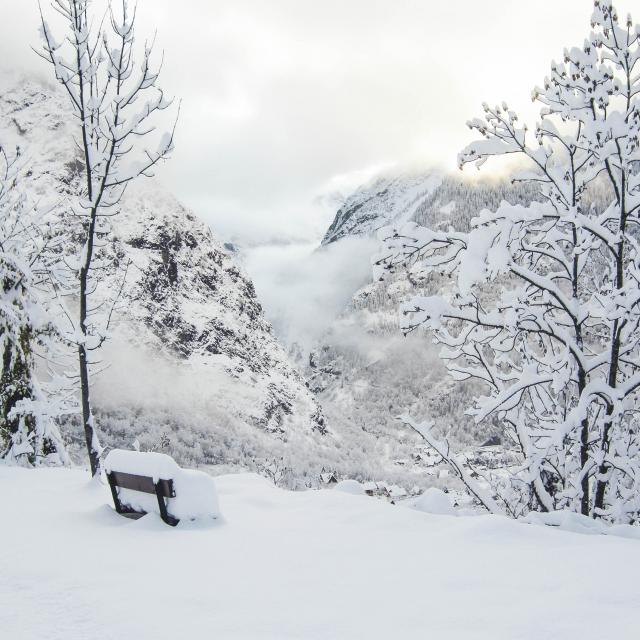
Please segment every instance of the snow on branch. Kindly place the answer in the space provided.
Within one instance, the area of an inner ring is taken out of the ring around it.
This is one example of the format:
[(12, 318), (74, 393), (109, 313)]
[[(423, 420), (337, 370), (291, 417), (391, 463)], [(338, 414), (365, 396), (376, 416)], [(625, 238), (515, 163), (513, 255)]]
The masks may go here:
[[(493, 211), (479, 211), (468, 232), (429, 230), (412, 223), (380, 230), (381, 251), (374, 259), (374, 275), (379, 279), (399, 270), (422, 282), (451, 282), (434, 295), (413, 297), (400, 306), (402, 331), (426, 330), (442, 348), (441, 357), (455, 380), (476, 379), (487, 391), (468, 408), (477, 421), (496, 420), (517, 444), (521, 465), (508, 471), (510, 488), (493, 484), (493, 495), (501, 495), (510, 515), (533, 510), (569, 509), (591, 516), (626, 522), (640, 521), (640, 428), (638, 407), (640, 383), (640, 256), (637, 234), (640, 191), (640, 25), (620, 21), (611, 3), (595, 1), (591, 31), (582, 46), (565, 49), (562, 61), (552, 63), (550, 73), (531, 95), (540, 106), (540, 120), (530, 130), (506, 104), (483, 106), (485, 116), (468, 121), (469, 128), (480, 136), (459, 154), (460, 167), (472, 162), (479, 166), (494, 156), (515, 155), (524, 161), (527, 170), (513, 179), (537, 185), (539, 197), (527, 207), (503, 202)], [(427, 430), (408, 418), (403, 420), (453, 465), (459, 463)], [(462, 469), (455, 472), (467, 483)]]
[(458, 460), (456, 456), (451, 453), (448, 443), (440, 441), (433, 435), (431, 431), (432, 423), (415, 423), (412, 419), (407, 416), (400, 416), (398, 419), (405, 425), (417, 433), (433, 450), (437, 452), (450, 467), (469, 491), (480, 503), (490, 513), (498, 515), (504, 515), (504, 512), (489, 493), (477, 482), (465, 468), (464, 463)]
[[(126, 0), (109, 4), (105, 16), (93, 15), (94, 5), (88, 0), (53, 0), (51, 6), (61, 17), (65, 28), (63, 36), (55, 37), (41, 9), (42, 47), (38, 54), (52, 65), (56, 79), (66, 91), (78, 123), (76, 142), (81, 152), (84, 184), (71, 203), (71, 209), (82, 225), (82, 248), (77, 257), (67, 261), (74, 278), (67, 279), (79, 301), (77, 321), (72, 322), (67, 338), (77, 346), (84, 427), (92, 474), (99, 473), (99, 447), (92, 417), (90, 398), (90, 353), (97, 353), (109, 335), (109, 328), (126, 280), (126, 265), (105, 250), (110, 233), (109, 218), (120, 213), (122, 198), (128, 185), (139, 178), (153, 176), (155, 168), (170, 156), (173, 149), (178, 113), (177, 109), (167, 132), (162, 130), (167, 118), (161, 114), (173, 106), (158, 84), (162, 62), (154, 63), (155, 38), (138, 49), (136, 45), (136, 12)], [(120, 278), (114, 277), (107, 282), (105, 276), (118, 268), (125, 274)]]

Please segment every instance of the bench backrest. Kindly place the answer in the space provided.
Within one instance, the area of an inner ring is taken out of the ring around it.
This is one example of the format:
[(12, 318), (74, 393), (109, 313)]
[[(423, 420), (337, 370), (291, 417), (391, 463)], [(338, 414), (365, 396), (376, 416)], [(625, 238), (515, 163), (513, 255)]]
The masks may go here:
[(173, 486), (173, 480), (160, 479), (157, 483), (154, 483), (153, 478), (150, 477), (115, 471), (110, 471), (111, 481), (118, 487), (157, 495), (158, 490), (163, 497), (170, 498), (177, 496)]
[(152, 477), (111, 470), (107, 475), (113, 498), (116, 510), (119, 514), (126, 515), (144, 515), (144, 512), (138, 512), (123, 504), (120, 499), (118, 488), (133, 490), (156, 495), (161, 517), (164, 522), (172, 526), (178, 525), (179, 520), (168, 513), (167, 506), (165, 502), (165, 498), (174, 498), (176, 494), (172, 480), (161, 479), (156, 482), (154, 482)]

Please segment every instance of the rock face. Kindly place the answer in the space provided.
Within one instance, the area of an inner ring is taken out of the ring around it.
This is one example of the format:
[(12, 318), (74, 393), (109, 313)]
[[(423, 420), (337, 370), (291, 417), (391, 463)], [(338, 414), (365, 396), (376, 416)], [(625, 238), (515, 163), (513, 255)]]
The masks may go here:
[(114, 220), (114, 233), (134, 268), (126, 293), (129, 306), (121, 322), (124, 330), (146, 328), (146, 348), (197, 369), (218, 368), (232, 379), (257, 391), (260, 398), (256, 405), (236, 406), (232, 413), (257, 427), (273, 434), (285, 435), (290, 428), (299, 428), (325, 435), (326, 429), (321, 410), (308, 390), (302, 377), (292, 366), (264, 317), (252, 283), (215, 239), (207, 227), (169, 195), (157, 189), (153, 190), (143, 189), (128, 196), (126, 206), (135, 216), (122, 215)]
[[(129, 447), (136, 438), (143, 448), (166, 451), (185, 463), (212, 463), (236, 465), (259, 470), (277, 460), (296, 459), (297, 448), (305, 449), (304, 462), (296, 468), (294, 475), (303, 476), (314, 466), (312, 459), (330, 438), (321, 409), (299, 372), (294, 367), (265, 319), (251, 281), (235, 263), (230, 252), (217, 242), (209, 228), (152, 180), (143, 180), (143, 184), (127, 192), (119, 214), (112, 219), (113, 240), (105, 250), (121, 264), (129, 264), (113, 337), (103, 354), (110, 368), (96, 378), (94, 397), (99, 429), (106, 444)], [(72, 138), (74, 125), (64, 97), (54, 88), (21, 78), (18, 82), (5, 80), (0, 96), (0, 141), (9, 149), (18, 145), (30, 168), (29, 188), (36, 197), (64, 203), (64, 198), (78, 192), (83, 165)], [(78, 243), (77, 227), (69, 221), (66, 228), (58, 230), (69, 244)], [(71, 430), (72, 441), (80, 437)]]

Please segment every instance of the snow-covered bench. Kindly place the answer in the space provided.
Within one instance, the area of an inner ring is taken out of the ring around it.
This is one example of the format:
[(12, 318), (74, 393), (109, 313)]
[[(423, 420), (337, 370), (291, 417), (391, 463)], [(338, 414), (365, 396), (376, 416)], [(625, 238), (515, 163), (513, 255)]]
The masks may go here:
[(158, 453), (120, 450), (114, 449), (107, 456), (104, 462), (104, 466), (111, 490), (115, 508), (118, 513), (128, 517), (138, 518), (150, 512), (157, 512), (164, 522), (172, 526), (176, 526), (181, 519), (216, 518), (219, 514), (215, 485), (212, 477), (203, 472), (181, 469), (170, 456)]

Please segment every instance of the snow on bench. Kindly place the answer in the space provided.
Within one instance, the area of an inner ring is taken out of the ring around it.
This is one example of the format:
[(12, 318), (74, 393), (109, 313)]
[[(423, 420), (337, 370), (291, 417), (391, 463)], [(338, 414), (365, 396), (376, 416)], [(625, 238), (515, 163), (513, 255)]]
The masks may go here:
[(199, 471), (181, 469), (170, 456), (159, 453), (131, 451), (114, 449), (105, 457), (104, 466), (109, 482), (116, 511), (124, 516), (136, 518), (151, 512), (158, 513), (165, 523), (175, 526), (182, 519), (194, 520), (199, 519), (217, 518), (219, 514), (217, 495), (213, 478), (207, 474)]

